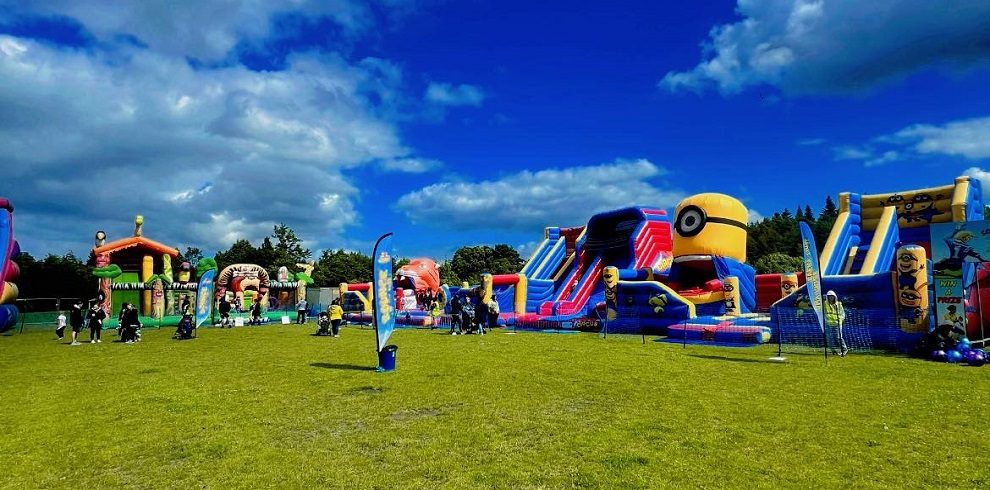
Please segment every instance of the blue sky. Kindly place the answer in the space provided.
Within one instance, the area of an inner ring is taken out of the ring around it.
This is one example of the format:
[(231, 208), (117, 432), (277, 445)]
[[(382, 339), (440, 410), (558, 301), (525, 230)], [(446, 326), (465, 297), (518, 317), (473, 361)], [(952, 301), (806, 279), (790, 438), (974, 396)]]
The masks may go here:
[(134, 214), (144, 214), (146, 235), (170, 244), (218, 251), (239, 238), (258, 240), (280, 221), (293, 226), (314, 250), (339, 247), (364, 250), (384, 231), (395, 231), (399, 253), (444, 258), (461, 245), (505, 242), (524, 250), (540, 239), (544, 225), (581, 225), (595, 212), (628, 205), (671, 207), (688, 194), (715, 190), (741, 198), (756, 216), (808, 203), (817, 209), (825, 197), (842, 191), (885, 192), (940, 185), (963, 173), (990, 180), (990, 96), (990, 3), (960, 0), (951, 10), (926, 1), (749, 0), (712, 2), (569, 2), (455, 1), (293, 2), (290, 10), (269, 2), (137, 2), (122, 7), (94, 0), (21, 2), (0, 1), (0, 193), (15, 203), (18, 239), (34, 255), (71, 250), (84, 255), (101, 228), (113, 238), (131, 233)]

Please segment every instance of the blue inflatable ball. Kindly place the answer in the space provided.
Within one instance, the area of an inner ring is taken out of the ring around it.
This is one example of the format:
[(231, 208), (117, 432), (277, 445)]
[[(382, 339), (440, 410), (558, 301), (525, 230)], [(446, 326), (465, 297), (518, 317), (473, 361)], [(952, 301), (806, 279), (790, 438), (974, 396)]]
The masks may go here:
[(971, 366), (978, 367), (985, 365), (987, 362), (987, 356), (985, 352), (981, 350), (972, 350), (972, 355), (967, 359), (967, 363)]
[(969, 340), (967, 339), (961, 339), (957, 344), (955, 348), (962, 353), (971, 349), (971, 344)]
[(947, 362), (952, 363), (958, 363), (962, 361), (963, 357), (962, 353), (957, 350), (951, 350), (946, 353), (946, 358)]
[(940, 350), (934, 350), (931, 354), (931, 360), (938, 362), (945, 362), (947, 358), (946, 359), (947, 354), (945, 350), (938, 349)]

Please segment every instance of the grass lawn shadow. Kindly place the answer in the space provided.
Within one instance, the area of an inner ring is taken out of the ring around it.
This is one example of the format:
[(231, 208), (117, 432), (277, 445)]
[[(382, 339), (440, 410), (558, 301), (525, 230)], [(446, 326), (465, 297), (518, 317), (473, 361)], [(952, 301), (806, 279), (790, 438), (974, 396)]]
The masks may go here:
[(310, 366), (315, 367), (327, 369), (344, 370), (367, 371), (375, 371), (377, 368), (369, 366), (364, 366), (349, 364), (337, 364), (321, 362), (310, 363)]

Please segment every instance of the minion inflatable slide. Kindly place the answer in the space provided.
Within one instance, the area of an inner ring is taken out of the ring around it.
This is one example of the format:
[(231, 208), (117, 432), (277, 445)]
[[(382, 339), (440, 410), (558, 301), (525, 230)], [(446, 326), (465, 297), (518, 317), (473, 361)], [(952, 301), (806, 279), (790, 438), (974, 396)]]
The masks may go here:
[(672, 339), (751, 344), (767, 342), (771, 336), (768, 316), (757, 313), (756, 272), (746, 262), (747, 223), (748, 210), (739, 200), (723, 194), (705, 193), (686, 198), (676, 206), (672, 242), (671, 260), (666, 267), (649, 269), (625, 269), (614, 266), (606, 268), (603, 275), (606, 320), (610, 332), (665, 334)]
[(15, 325), (18, 319), (18, 311), (15, 305), (18, 295), (18, 288), (14, 282), (19, 274), (19, 268), (14, 259), (18, 256), (20, 251), (18, 243), (14, 238), (13, 221), (13, 207), (7, 199), (0, 198), (0, 332), (8, 330)]
[[(852, 341), (868, 342), (871, 348), (909, 350), (930, 330), (932, 295), (930, 225), (937, 223), (982, 220), (984, 207), (980, 183), (969, 177), (959, 177), (947, 186), (883, 194), (863, 195), (847, 192), (839, 194), (839, 214), (820, 256), (823, 289), (835, 291), (846, 308), (846, 329), (869, 337)], [(803, 285), (771, 306), (771, 317), (785, 335), (822, 336), (811, 312), (806, 289)], [(975, 264), (967, 263), (963, 268), (964, 284), (972, 284), (976, 274)]]

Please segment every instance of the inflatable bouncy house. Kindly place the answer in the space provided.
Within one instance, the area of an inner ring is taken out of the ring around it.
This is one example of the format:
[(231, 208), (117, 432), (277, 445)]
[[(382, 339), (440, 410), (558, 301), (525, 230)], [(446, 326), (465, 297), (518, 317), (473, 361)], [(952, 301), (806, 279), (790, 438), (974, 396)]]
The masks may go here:
[(676, 339), (734, 343), (761, 343), (769, 340), (772, 331), (766, 324), (769, 318), (756, 314), (757, 302), (756, 276), (753, 268), (746, 263), (747, 220), (748, 210), (741, 202), (725, 194), (705, 193), (686, 198), (676, 206), (672, 245), (672, 261), (667, 269), (626, 269), (613, 266), (606, 268), (604, 278), (606, 319), (611, 332), (647, 333), (664, 334)]
[(13, 207), (7, 199), (0, 197), (0, 332), (10, 330), (18, 321), (18, 311), (15, 303), (18, 297), (18, 289), (15, 282), (19, 274), (19, 267), (15, 261), (20, 251), (19, 246), (14, 236), (13, 219)]
[[(861, 336), (852, 340), (873, 348), (906, 351), (914, 349), (933, 329), (932, 226), (944, 223), (960, 224), (983, 219), (984, 208), (980, 183), (969, 177), (958, 177), (952, 184), (940, 187), (870, 195), (847, 192), (839, 194), (839, 214), (820, 255), (823, 290), (834, 290), (847, 310), (846, 329)], [(806, 288), (802, 286), (771, 306), (771, 317), (783, 334), (810, 339), (822, 336), (811, 311)], [(976, 280), (976, 263), (959, 261), (963, 284), (970, 285)], [(966, 305), (968, 310), (977, 305)]]
[[(441, 310), (445, 307), (450, 293), (448, 288), (440, 283), (439, 268), (434, 260), (427, 258), (415, 258), (395, 272), (393, 284), (393, 291), (396, 296), (396, 324), (411, 326), (433, 326), (433, 319), (429, 310), (431, 303), (437, 301)], [(374, 289), (370, 283), (362, 283), (352, 284), (342, 283), (339, 288), (339, 296), (342, 300), (342, 306), (347, 313), (345, 317), (349, 322), (364, 323), (372, 323), (371, 303), (374, 299)]]

